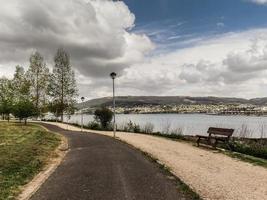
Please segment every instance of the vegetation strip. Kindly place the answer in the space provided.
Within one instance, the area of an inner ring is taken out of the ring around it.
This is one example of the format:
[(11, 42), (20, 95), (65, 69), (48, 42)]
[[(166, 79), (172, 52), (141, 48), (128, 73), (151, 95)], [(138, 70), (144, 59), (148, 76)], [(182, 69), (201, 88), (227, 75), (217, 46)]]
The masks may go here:
[(267, 168), (267, 160), (265, 159), (259, 158), (252, 156), (236, 152), (224, 151), (222, 151), (224, 154), (242, 161), (252, 163), (250, 164), (261, 166)]
[(37, 125), (31, 124), (25, 126), (21, 124), (17, 123), (12, 123), (0, 122), (0, 145), (1, 143), (0, 154), (0, 200), (10, 199), (14, 199), (19, 194), (21, 190), (21, 186), (26, 184), (45, 167), (49, 160), (58, 156), (55, 151), (60, 143), (60, 139), (59, 135), (49, 132)]

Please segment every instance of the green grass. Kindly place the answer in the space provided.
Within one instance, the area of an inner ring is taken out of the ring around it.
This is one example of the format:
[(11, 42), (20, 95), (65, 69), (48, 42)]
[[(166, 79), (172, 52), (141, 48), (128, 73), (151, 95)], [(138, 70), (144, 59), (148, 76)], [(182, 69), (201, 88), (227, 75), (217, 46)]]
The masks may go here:
[(267, 160), (267, 144), (266, 139), (250, 139), (252, 140), (247, 139), (245, 140), (237, 140), (233, 142), (230, 143), (231, 149), (236, 152), (252, 156), (260, 158), (265, 159)]
[(42, 168), (47, 162), (50, 157), (56, 156), (54, 149), (59, 145), (60, 141), (60, 136), (53, 133), (47, 131), (41, 127), (37, 125), (29, 124), (25, 126), (19, 123), (14, 123), (0, 122), (0, 200), (13, 199), (18, 195), (20, 186), (24, 185), (32, 179)]
[(263, 167), (267, 168), (267, 160), (265, 159), (260, 158), (244, 154), (236, 152), (226, 151), (223, 152), (223, 153), (231, 157), (244, 161), (244, 162), (248, 162), (254, 165), (262, 166)]

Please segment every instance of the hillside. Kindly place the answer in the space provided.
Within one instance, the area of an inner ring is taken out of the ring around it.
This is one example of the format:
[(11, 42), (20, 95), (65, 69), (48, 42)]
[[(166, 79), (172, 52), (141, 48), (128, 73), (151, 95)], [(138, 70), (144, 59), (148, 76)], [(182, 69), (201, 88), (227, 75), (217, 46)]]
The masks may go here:
[[(261, 98), (249, 99), (251, 100), (240, 98), (218, 97), (199, 97), (179, 96), (121, 96), (116, 98), (116, 105), (123, 107), (141, 106), (148, 105), (182, 105), (180, 104), (189, 105), (201, 104), (205, 105), (232, 104), (251, 104), (260, 106), (263, 105), (267, 105), (267, 98)], [(112, 106), (112, 97), (105, 97), (103, 98), (93, 99), (85, 102), (77, 104), (77, 108), (81, 109), (82, 108), (93, 108), (103, 106)]]

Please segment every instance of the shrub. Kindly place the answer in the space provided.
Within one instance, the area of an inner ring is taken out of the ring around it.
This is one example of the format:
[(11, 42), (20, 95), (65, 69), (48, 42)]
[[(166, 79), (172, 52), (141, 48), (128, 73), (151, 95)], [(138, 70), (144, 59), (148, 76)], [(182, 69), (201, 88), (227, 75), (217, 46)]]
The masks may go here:
[(238, 129), (236, 131), (235, 135), (239, 138), (248, 138), (252, 136), (252, 130), (250, 130), (247, 124), (242, 124), (242, 126)]
[(267, 159), (267, 145), (261, 142), (260, 140), (247, 142), (245, 141), (239, 140), (237, 141), (232, 141), (230, 144), (231, 150), (248, 155), (249, 155), (265, 159)]
[(136, 124), (134, 124), (133, 128), (133, 132), (136, 133), (140, 133), (141, 131), (140, 126)]
[(154, 127), (154, 125), (153, 124), (148, 122), (148, 124), (147, 122), (141, 130), (142, 133), (150, 134), (153, 133)]
[(162, 133), (165, 134), (169, 135), (171, 130), (171, 122), (167, 120), (163, 123), (165, 124), (162, 124)]
[(24, 100), (20, 100), (14, 105), (13, 112), (14, 116), (21, 120), (25, 119), (24, 120), (25, 125), (27, 121), (27, 118), (34, 116), (36, 114), (36, 110), (33, 104), (30, 100), (26, 99), (22, 99)]
[(102, 108), (95, 110), (94, 114), (95, 120), (101, 124), (101, 128), (106, 129), (107, 129), (111, 122), (113, 115), (112, 111), (109, 109), (105, 107), (102, 107)]
[(127, 124), (122, 126), (122, 130), (126, 132), (140, 133), (141, 131), (141, 130), (140, 126), (134, 123), (130, 120)]
[(100, 124), (95, 121), (92, 121), (88, 123), (88, 128), (94, 130), (101, 130), (101, 128)]
[(177, 139), (183, 139), (184, 137), (183, 132), (183, 128), (178, 128), (171, 130), (170, 136)]

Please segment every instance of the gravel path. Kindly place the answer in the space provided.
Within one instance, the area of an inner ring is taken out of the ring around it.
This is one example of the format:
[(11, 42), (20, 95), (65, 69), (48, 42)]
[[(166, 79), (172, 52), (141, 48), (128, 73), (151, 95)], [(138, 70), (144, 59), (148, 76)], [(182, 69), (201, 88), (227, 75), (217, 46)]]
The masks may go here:
[[(267, 169), (259, 166), (255, 166), (247, 162), (240, 161), (215, 151), (207, 150), (195, 147), (188, 143), (174, 141), (153, 136), (128, 133), (117, 133), (118, 138), (146, 152), (159, 159), (163, 163), (170, 167), (174, 174), (180, 178), (200, 195), (203, 199), (218, 200), (263, 200), (267, 199)], [(93, 132), (111, 136), (113, 132), (107, 132), (91, 131)], [(76, 127), (68, 126), (69, 129), (80, 130)], [(65, 129), (67, 125), (57, 124)]]

